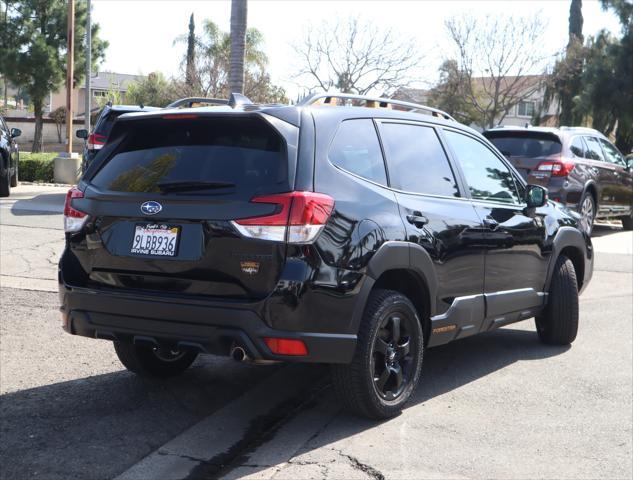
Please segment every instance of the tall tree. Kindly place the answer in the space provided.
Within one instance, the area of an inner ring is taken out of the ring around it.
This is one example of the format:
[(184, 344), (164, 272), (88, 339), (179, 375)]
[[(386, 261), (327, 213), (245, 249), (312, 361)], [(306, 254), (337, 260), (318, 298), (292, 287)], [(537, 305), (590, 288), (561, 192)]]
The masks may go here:
[(580, 93), (582, 88), (581, 79), (585, 53), (583, 32), (582, 0), (572, 0), (570, 5), (569, 24), (569, 37), (564, 59), (556, 63), (552, 75), (551, 82), (558, 97), (560, 104), (559, 125), (577, 125), (581, 120), (578, 114), (578, 110), (574, 108), (575, 100)]
[(381, 29), (370, 23), (354, 18), (322, 24), (320, 29), (307, 31), (302, 43), (295, 45), (295, 50), (302, 64), (296, 75), (303, 87), (309, 90), (320, 89), (327, 91), (334, 88), (343, 93), (366, 94), (370, 92), (391, 93), (410, 84), (412, 79), (412, 72), (419, 64), (422, 58), (413, 39), (400, 39), (392, 29)]
[[(56, 91), (62, 86), (66, 71), (67, 15), (67, 6), (65, 0), (18, 0), (14, 12), (10, 14), (10, 23), (17, 25), (14, 39), (15, 47), (8, 51), (6, 60), (13, 68), (5, 70), (7, 77), (13, 84), (24, 87), (33, 104), (35, 120), (35, 130), (33, 146), (33, 152), (41, 152), (44, 102), (51, 91)], [(80, 82), (85, 71), (85, 46), (86, 4), (78, 1), (75, 11), (75, 42), (74, 59), (75, 65), (73, 81), (75, 85)], [(99, 24), (92, 24), (92, 59), (95, 67), (103, 60), (107, 43), (98, 37)]]
[(465, 91), (467, 90), (466, 75), (460, 69), (457, 60), (445, 60), (440, 67), (440, 77), (438, 83), (430, 91), (428, 97), (428, 102), (430, 106), (441, 109), (455, 118), (462, 123), (469, 124), (476, 122), (478, 120), (478, 116), (472, 104), (466, 100)]
[(479, 115), (479, 124), (483, 127), (492, 127), (503, 119), (513, 107), (532, 96), (544, 87), (544, 77), (541, 73), (545, 56), (538, 46), (543, 44), (544, 25), (538, 13), (531, 17), (521, 17), (500, 15), (493, 17), (487, 17), (482, 21), (473, 17), (465, 16), (454, 17), (446, 21), (447, 32), (455, 47), (455, 52), (459, 67), (465, 76), (465, 97)]
[(196, 48), (196, 40), (195, 29), (194, 14), (192, 13), (190, 17), (189, 26), (189, 32), (187, 40), (186, 67), (186, 75), (185, 82), (189, 87), (194, 88), (196, 81), (195, 56)]
[(244, 93), (244, 67), (246, 43), (247, 17), (247, 0), (232, 0), (231, 7), (230, 32), (231, 45), (230, 54), (229, 86), (230, 92)]

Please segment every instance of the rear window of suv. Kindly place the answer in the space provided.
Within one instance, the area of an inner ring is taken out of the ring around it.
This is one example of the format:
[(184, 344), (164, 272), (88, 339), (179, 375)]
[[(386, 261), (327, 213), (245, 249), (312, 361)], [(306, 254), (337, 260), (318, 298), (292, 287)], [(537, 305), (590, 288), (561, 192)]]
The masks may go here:
[(559, 154), (562, 150), (562, 146), (560, 141), (555, 135), (539, 132), (485, 132), (484, 134), (505, 157), (522, 157), (533, 158)]
[(264, 121), (256, 118), (205, 117), (192, 119), (168, 119), (135, 120), (116, 129), (125, 136), (115, 152), (96, 173), (90, 182), (98, 188), (110, 191), (147, 193), (165, 192), (165, 185), (196, 183), (208, 183), (212, 188), (187, 188), (187, 193), (226, 193), (237, 192), (245, 196), (250, 196), (265, 193), (277, 193), (289, 190), (288, 167), (285, 143), (278, 133)]

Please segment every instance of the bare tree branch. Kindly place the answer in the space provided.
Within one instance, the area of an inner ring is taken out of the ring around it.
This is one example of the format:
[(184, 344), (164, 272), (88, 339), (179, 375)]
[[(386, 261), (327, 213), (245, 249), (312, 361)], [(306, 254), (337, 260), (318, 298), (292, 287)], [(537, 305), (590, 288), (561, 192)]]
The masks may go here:
[(371, 24), (355, 18), (326, 24), (315, 30), (310, 29), (305, 34), (303, 41), (293, 47), (302, 63), (295, 76), (300, 85), (310, 90), (319, 89), (326, 91), (335, 89), (341, 92), (364, 94), (374, 91), (381, 93), (387, 93), (410, 84), (412, 80), (412, 72), (422, 60), (422, 55), (412, 39), (396, 40), (396, 34), (391, 29), (382, 30)]

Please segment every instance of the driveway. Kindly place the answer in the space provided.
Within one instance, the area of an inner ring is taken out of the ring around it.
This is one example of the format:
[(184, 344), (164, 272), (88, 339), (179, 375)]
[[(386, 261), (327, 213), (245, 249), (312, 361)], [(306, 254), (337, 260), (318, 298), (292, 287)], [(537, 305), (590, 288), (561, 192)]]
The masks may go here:
[(346, 415), (332, 396), (325, 366), (253, 366), (213, 357), (202, 358), (180, 378), (161, 382), (140, 379), (126, 372), (117, 361), (110, 343), (66, 335), (61, 331), (56, 290), (56, 262), (63, 245), (61, 210), (66, 188), (21, 186), (0, 202), (0, 296), (0, 477), (8, 479), (33, 478), (131, 479), (180, 478), (361, 478), (632, 478), (632, 402), (633, 234), (613, 225), (597, 226), (593, 237), (597, 258), (593, 281), (581, 298), (580, 332), (572, 348), (546, 347), (537, 341), (532, 320), (427, 351), (422, 382), (410, 405), (399, 417), (385, 422), (372, 422)]

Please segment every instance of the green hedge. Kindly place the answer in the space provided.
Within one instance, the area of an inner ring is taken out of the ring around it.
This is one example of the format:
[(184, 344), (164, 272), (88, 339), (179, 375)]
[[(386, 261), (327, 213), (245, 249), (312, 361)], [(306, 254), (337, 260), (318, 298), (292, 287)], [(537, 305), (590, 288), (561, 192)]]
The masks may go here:
[(21, 151), (19, 159), (19, 179), (23, 181), (42, 182), (52, 183), (54, 180), (54, 158), (58, 155), (55, 153), (22, 153)]

